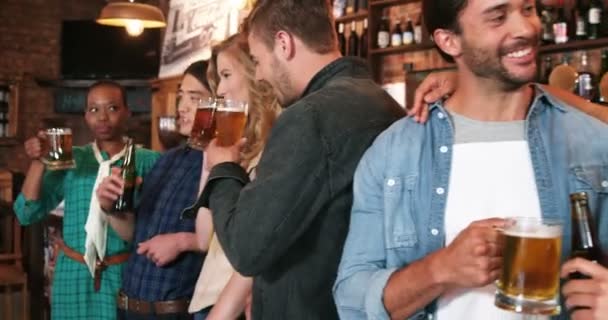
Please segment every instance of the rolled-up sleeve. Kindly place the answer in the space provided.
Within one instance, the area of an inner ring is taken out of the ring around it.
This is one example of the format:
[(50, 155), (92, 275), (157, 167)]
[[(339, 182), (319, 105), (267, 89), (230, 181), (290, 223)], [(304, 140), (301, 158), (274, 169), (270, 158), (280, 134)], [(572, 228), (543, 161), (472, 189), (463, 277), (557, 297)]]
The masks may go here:
[(56, 208), (59, 203), (63, 200), (64, 194), (64, 189), (63, 189), (66, 172), (64, 171), (48, 171), (44, 173), (39, 199), (26, 199), (22, 193), (19, 194), (13, 206), (14, 211), (19, 221), (23, 225), (29, 225), (40, 221), (47, 216), (50, 211)]
[(333, 293), (339, 314), (342, 319), (388, 319), (389, 317), (383, 303), (383, 292), (390, 276), (396, 269), (386, 267), (386, 259), (382, 180), (383, 174), (381, 146), (375, 144), (366, 153), (359, 164), (355, 174), (354, 183), (354, 196), (349, 233), (346, 241)]

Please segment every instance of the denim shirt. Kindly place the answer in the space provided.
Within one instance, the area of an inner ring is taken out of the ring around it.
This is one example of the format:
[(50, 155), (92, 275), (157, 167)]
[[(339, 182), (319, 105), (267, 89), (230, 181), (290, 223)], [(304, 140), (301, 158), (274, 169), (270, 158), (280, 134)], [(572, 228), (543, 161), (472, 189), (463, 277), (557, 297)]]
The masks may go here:
[[(452, 157), (453, 125), (442, 103), (431, 105), (429, 121), (425, 124), (418, 124), (410, 118), (401, 119), (379, 136), (363, 157), (356, 170), (354, 182), (354, 200), (349, 231), (333, 293), (341, 319), (389, 319), (383, 303), (383, 291), (392, 272), (445, 247), (444, 220)], [(590, 197), (590, 209), (594, 213), (598, 228), (600, 241), (604, 248), (608, 247), (608, 128), (605, 124), (558, 100), (536, 87), (536, 95), (527, 116), (525, 129), (543, 217), (561, 219), (564, 223), (562, 247), (562, 262), (569, 257), (571, 250), (571, 223), (569, 203), (569, 194), (578, 191), (587, 191)], [(434, 319), (437, 300), (414, 313), (409, 319)], [(552, 319), (568, 319), (566, 309), (562, 307), (562, 314)]]

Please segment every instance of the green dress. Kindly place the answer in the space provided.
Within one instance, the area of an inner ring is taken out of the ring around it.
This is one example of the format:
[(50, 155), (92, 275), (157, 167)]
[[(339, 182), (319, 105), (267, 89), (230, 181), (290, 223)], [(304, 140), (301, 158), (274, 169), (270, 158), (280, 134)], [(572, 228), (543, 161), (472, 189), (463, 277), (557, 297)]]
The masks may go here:
[[(73, 155), (77, 165), (74, 169), (59, 171), (45, 171), (39, 200), (34, 201), (25, 199), (20, 193), (13, 207), (20, 222), (25, 225), (40, 221), (64, 199), (65, 203), (63, 226), (63, 237), (66, 245), (82, 254), (85, 250), (85, 224), (87, 219), (91, 197), (99, 166), (91, 145), (73, 148)], [(121, 285), (122, 264), (110, 266), (103, 272), (100, 291), (95, 292), (93, 280), (86, 266), (67, 257), (61, 251), (57, 259), (51, 293), (51, 320), (73, 319), (77, 320), (116, 319), (116, 297)], [(138, 176), (146, 176), (160, 155), (156, 152), (139, 148), (136, 152), (136, 168)], [(108, 224), (106, 257), (129, 251), (129, 243), (122, 240)], [(108, 153), (102, 152), (103, 160), (109, 160)], [(114, 165), (120, 165), (123, 160), (118, 160)]]

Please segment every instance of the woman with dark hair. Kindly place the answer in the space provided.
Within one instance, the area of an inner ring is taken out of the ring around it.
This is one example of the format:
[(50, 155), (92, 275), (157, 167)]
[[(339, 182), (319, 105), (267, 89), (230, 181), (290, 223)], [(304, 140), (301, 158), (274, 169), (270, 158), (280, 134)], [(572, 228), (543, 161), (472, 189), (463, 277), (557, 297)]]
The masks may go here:
[[(102, 178), (110, 173), (109, 166), (121, 166), (126, 150), (125, 135), (130, 114), (126, 101), (125, 90), (119, 83), (105, 81), (96, 83), (89, 87), (86, 99), (84, 119), (95, 140), (88, 144), (74, 147), (72, 153), (76, 164), (74, 168), (54, 171), (45, 166), (42, 159), (48, 152), (48, 139), (44, 131), (24, 142), (25, 151), (31, 162), (22, 189), (14, 204), (14, 211), (22, 225), (30, 225), (46, 219), (50, 211), (56, 208), (61, 201), (65, 202), (62, 230), (63, 239), (59, 244), (60, 253), (57, 257), (51, 292), (51, 318), (56, 320), (85, 319), (115, 319), (116, 295), (119, 291), (123, 268), (129, 256), (133, 216), (107, 215), (95, 200), (95, 191)], [(145, 175), (150, 171), (158, 157), (158, 153), (138, 147), (135, 158), (137, 175)]]
[[(134, 248), (123, 273), (122, 287), (118, 300), (118, 319), (190, 319), (187, 309), (189, 301), (193, 294), (197, 275), (202, 266), (206, 246), (198, 241), (195, 232), (197, 226), (201, 233), (211, 233), (211, 218), (201, 215), (196, 221), (179, 219), (182, 210), (195, 202), (198, 194), (202, 171), (203, 155), (201, 151), (182, 145), (167, 151), (161, 157), (144, 180), (140, 206), (135, 209)], [(185, 136), (190, 135), (197, 107), (201, 100), (209, 98), (212, 92), (206, 79), (207, 61), (200, 61), (192, 64), (185, 72), (178, 93), (178, 116), (179, 132)], [(116, 170), (112, 176), (106, 179), (98, 191), (99, 201), (103, 208), (108, 208), (116, 200), (123, 182)]]

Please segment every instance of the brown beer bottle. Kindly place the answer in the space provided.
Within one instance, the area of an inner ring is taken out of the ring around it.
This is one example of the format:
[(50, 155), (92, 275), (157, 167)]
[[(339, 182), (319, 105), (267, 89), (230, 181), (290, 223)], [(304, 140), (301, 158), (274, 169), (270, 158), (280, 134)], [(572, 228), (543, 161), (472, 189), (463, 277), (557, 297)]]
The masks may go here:
[[(595, 225), (588, 204), (588, 197), (586, 192), (578, 192), (570, 195), (571, 207), (572, 229), (572, 249), (571, 258), (580, 257), (601, 264), (603, 257), (599, 242), (597, 236)], [(569, 275), (569, 279), (585, 279), (589, 277), (577, 272)]]
[(130, 137), (127, 141), (125, 157), (121, 169), (121, 174), (124, 181), (123, 193), (119, 197), (114, 204), (112, 211), (113, 213), (130, 212), (134, 212), (134, 195), (136, 175), (135, 156), (135, 145)]

